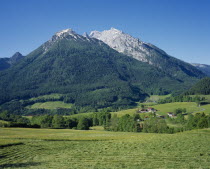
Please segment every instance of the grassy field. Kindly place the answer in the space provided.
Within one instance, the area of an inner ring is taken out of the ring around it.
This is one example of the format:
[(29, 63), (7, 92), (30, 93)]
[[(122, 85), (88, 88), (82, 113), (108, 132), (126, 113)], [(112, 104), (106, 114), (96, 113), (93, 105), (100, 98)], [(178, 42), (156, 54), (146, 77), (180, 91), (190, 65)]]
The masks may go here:
[(88, 117), (94, 113), (91, 112), (87, 112), (89, 113), (82, 113), (70, 115), (64, 116), (67, 117), (77, 118), (84, 117)]
[(159, 100), (164, 99), (171, 96), (171, 94), (167, 94), (169, 95), (152, 95), (145, 100), (149, 101), (153, 101), (157, 102)]
[(71, 108), (72, 106), (73, 105), (69, 103), (65, 103), (61, 101), (47, 101), (49, 102), (40, 103), (36, 103), (32, 105), (26, 107), (26, 108), (31, 109), (50, 109), (65, 108)]
[(170, 134), (154, 134), (136, 133), (110, 132), (99, 130), (81, 131), (64, 129), (60, 130), (52, 129), (35, 129), (5, 128), (0, 128), (0, 168), (34, 168), (38, 169), (53, 168), (57, 169), (60, 168), (65, 169), (70, 168), (89, 169), (100, 169), (127, 168), (131, 169), (148, 168), (154, 169), (155, 168), (209, 168), (210, 164), (210, 148), (209, 144), (210, 140), (210, 129), (197, 130), (181, 133), (169, 135)]
[(186, 108), (187, 112), (195, 112), (199, 111), (198, 112), (203, 110), (203, 108), (201, 107), (197, 107), (196, 103), (192, 102), (173, 102), (175, 103), (171, 103), (161, 104), (153, 106), (157, 111), (158, 109), (158, 114), (166, 115), (167, 112), (174, 112), (175, 109), (180, 108)]
[[(176, 102), (172, 103), (160, 104), (156, 105), (158, 104), (151, 106), (156, 109), (158, 114), (162, 115), (166, 115), (168, 111), (169, 112), (173, 112), (175, 109), (180, 108), (186, 108), (187, 110), (187, 112), (203, 112), (204, 109), (206, 110), (204, 112), (210, 112), (210, 105), (200, 106), (202, 107), (197, 107), (196, 103), (192, 102)], [(116, 112), (112, 112), (112, 114), (117, 114), (118, 117), (120, 117), (126, 114), (128, 114), (133, 115), (138, 109), (139, 108), (135, 108), (133, 109), (129, 109)]]
[(210, 104), (206, 104), (208, 105), (204, 105), (200, 107), (201, 109), (201, 111), (199, 111), (200, 113), (203, 112), (207, 114), (210, 114)]
[(123, 110), (116, 112), (111, 112), (112, 115), (117, 114), (118, 117), (120, 117), (126, 114), (132, 115), (135, 114), (138, 109), (139, 108), (134, 108), (132, 109)]

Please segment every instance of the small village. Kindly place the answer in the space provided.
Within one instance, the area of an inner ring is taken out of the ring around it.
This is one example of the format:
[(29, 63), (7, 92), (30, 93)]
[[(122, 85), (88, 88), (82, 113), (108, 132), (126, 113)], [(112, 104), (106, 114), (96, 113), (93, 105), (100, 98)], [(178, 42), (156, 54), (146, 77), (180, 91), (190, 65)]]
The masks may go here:
[[(137, 113), (155, 113), (158, 111), (156, 109), (152, 107), (147, 107), (149, 108), (142, 108), (137, 111)], [(172, 118), (176, 117), (176, 114), (172, 112), (169, 112), (167, 113), (168, 117)], [(157, 113), (157, 117), (165, 119), (166, 117), (167, 116), (159, 115)], [(146, 115), (145, 118), (148, 118)]]

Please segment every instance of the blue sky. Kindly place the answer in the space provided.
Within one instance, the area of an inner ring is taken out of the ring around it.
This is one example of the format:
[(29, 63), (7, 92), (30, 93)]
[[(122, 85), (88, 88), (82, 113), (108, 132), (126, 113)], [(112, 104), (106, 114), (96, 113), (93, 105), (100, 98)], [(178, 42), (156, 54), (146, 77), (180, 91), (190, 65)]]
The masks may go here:
[(210, 0), (0, 0), (0, 57), (9, 57), (18, 51), (25, 55), (29, 53), (46, 41), (49, 40), (54, 33), (62, 29), (71, 28), (80, 34), (94, 30), (106, 30), (112, 27), (122, 30), (126, 33), (139, 38), (143, 41), (151, 43), (166, 51), (168, 54), (188, 62), (210, 64)]

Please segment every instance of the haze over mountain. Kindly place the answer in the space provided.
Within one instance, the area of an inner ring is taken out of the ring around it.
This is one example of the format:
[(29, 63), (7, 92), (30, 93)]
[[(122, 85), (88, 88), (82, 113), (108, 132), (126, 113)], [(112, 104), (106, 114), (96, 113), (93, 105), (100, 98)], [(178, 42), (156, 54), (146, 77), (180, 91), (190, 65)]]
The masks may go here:
[[(92, 36), (83, 36), (78, 34), (71, 29), (67, 29), (56, 33), (51, 39), (22, 59), (16, 64), (7, 70), (0, 72), (0, 102), (5, 102), (14, 99), (25, 99), (41, 95), (53, 93), (58, 93), (63, 94), (64, 99), (78, 106), (92, 106), (97, 108), (111, 106), (117, 106), (132, 105), (137, 101), (142, 100), (149, 94), (166, 94), (174, 92), (180, 92), (187, 89), (205, 75), (194, 67), (177, 59), (170, 57), (164, 52), (152, 45), (134, 41), (133, 43), (124, 45), (132, 51), (133, 44), (139, 44), (139, 52), (144, 54), (145, 57), (150, 64), (138, 60), (121, 53), (111, 48), (102, 41), (97, 39)], [(117, 32), (117, 35), (122, 33), (112, 29), (111, 31)], [(167, 65), (168, 71), (162, 68)]]
[(22, 59), (24, 57), (21, 53), (17, 52), (10, 58), (0, 58), (0, 71), (3, 70), (10, 68), (12, 66)]
[(202, 64), (196, 63), (192, 63), (190, 64), (196, 67), (196, 68), (200, 70), (204, 73), (210, 77), (210, 65)]

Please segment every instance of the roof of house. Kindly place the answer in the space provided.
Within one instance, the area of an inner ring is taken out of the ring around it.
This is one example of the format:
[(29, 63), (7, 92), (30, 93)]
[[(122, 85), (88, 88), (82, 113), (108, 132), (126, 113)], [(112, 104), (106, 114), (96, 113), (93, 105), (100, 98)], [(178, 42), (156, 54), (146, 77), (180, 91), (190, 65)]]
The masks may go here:
[(147, 109), (142, 109), (139, 111), (147, 111)]

